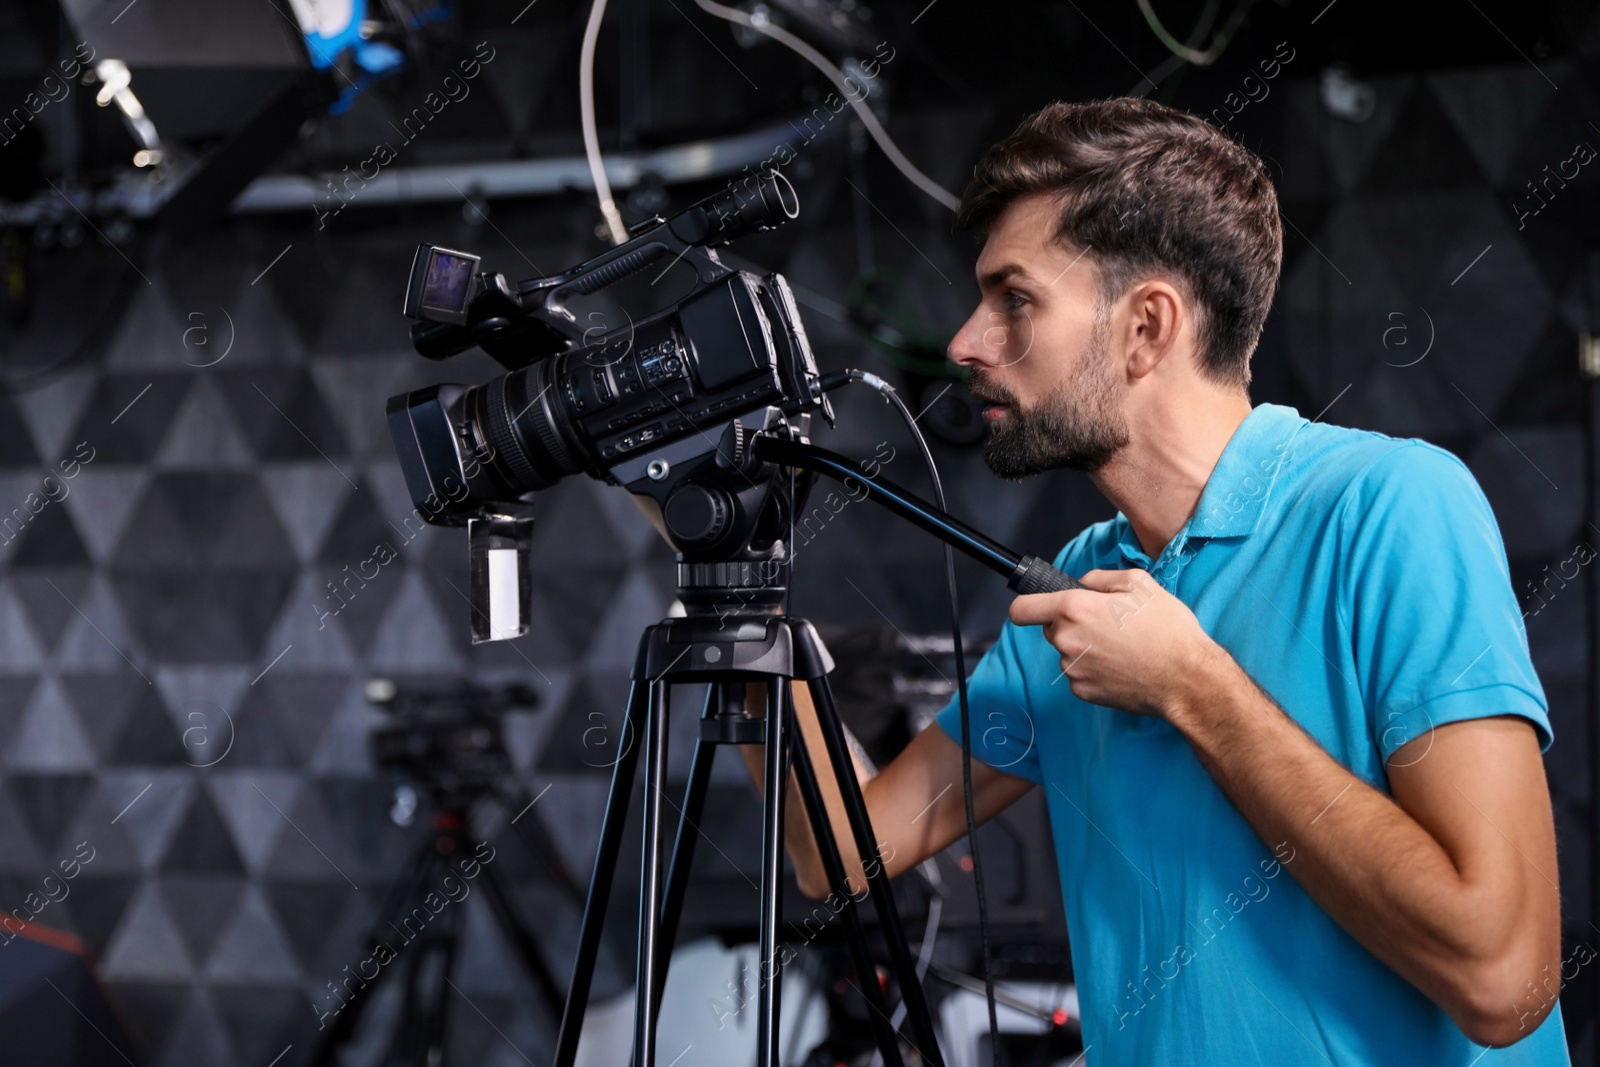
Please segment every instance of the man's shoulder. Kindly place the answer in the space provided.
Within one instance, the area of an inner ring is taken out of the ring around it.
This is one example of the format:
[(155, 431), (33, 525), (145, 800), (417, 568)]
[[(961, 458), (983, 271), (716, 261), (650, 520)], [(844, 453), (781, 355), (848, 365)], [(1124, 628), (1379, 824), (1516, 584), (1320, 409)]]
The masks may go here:
[(1467, 540), (1483, 545), (1501, 543), (1498, 517), (1480, 484), (1462, 459), (1447, 449), (1418, 438), (1402, 438), (1344, 427), (1328, 427), (1306, 454), (1294, 457), (1299, 470), (1289, 491), (1278, 497), (1275, 521), (1305, 532), (1313, 541), (1318, 530), (1337, 544), (1340, 556), (1350, 553), (1369, 562), (1390, 551), (1411, 552), (1421, 545), (1461, 545)]
[[(1463, 461), (1450, 451), (1420, 438), (1392, 436), (1378, 431), (1316, 422), (1302, 423), (1287, 440), (1287, 447), (1275, 448), (1273, 463), (1282, 457), (1278, 475), (1287, 484), (1274, 487), (1271, 496), (1281, 508), (1326, 513), (1345, 508), (1363, 497), (1368, 500), (1408, 498), (1419, 507), (1424, 499), (1449, 503), (1467, 496), (1482, 497), (1482, 490)], [(1053, 560), (1056, 567), (1071, 575), (1095, 569), (1120, 569), (1125, 565), (1118, 545), (1131, 537), (1128, 520), (1121, 513), (1086, 527), (1064, 545)]]
[(1302, 447), (1295, 448), (1288, 469), (1296, 486), (1295, 496), (1304, 501), (1321, 496), (1330, 504), (1347, 504), (1353, 497), (1404, 494), (1412, 490), (1477, 489), (1476, 481), (1460, 457), (1439, 446), (1416, 437), (1402, 438), (1372, 430), (1321, 424), (1304, 427)]

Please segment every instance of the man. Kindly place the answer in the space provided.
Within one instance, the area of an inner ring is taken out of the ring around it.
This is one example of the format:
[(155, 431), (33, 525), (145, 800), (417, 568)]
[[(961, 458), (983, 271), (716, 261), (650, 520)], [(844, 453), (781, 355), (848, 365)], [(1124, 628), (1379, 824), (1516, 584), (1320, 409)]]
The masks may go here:
[[(1058, 467), (1084, 471), (1119, 513), (1073, 537), (1054, 562), (1088, 589), (1017, 598), (999, 639), (969, 680), (975, 814), (987, 821), (1036, 784), (1048, 796), (1090, 1063), (1107, 1065), (1250, 1064), (1564, 1065), (1569, 1062), (1557, 1000), (1562, 968), (1554, 829), (1541, 757), (1552, 736), (1494, 517), (1477, 483), (1456, 457), (1429, 444), (1310, 421), (1291, 408), (1249, 403), (1249, 365), (1282, 265), (1276, 195), (1259, 159), (1194, 116), (1140, 99), (1046, 106), (983, 157), (961, 205), (958, 224), (985, 237), (976, 268), (982, 300), (949, 346), (986, 408), (988, 465), (1007, 480)], [(863, 790), (890, 876), (907, 870), (964, 835), (959, 714), (954, 702)], [(786, 834), (803, 890), (818, 898), (829, 891), (792, 783)], [(856, 892), (863, 872), (834, 793), (829, 805)], [(814, 711), (798, 692), (802, 731), (820, 760)]]

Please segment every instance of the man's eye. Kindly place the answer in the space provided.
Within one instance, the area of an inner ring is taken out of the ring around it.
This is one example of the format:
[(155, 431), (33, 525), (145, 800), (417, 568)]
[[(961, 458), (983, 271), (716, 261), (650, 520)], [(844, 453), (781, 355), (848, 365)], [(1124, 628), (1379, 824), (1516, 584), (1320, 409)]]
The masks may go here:
[(1017, 310), (1025, 301), (1025, 297), (1021, 294), (1015, 291), (1009, 291), (1006, 298), (1007, 308), (1010, 310)]

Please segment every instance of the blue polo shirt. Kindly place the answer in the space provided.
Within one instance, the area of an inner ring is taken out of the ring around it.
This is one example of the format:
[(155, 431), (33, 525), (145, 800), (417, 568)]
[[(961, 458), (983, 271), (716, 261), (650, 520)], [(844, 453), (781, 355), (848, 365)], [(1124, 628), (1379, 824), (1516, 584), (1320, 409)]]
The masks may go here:
[[(969, 680), (973, 756), (1042, 787), (1048, 800), (1089, 1062), (1094, 1067), (1168, 1067), (1181, 1064), (1496, 1067), (1570, 1064), (1558, 1005), (1528, 1038), (1491, 1051), (1470, 1041), (1440, 1008), (1360, 945), (1316, 904), (1289, 872), (1295, 842), (1264, 842), (1236, 811), (1178, 731), (1166, 723), (1076, 699), (1041, 628), (1006, 625)], [(1068, 574), (1139, 566), (1192, 609), (1205, 630), (1339, 763), (1387, 794), (1386, 758), (1402, 745), (1443, 723), (1505, 713), (1527, 718), (1545, 749), (1552, 740), (1545, 696), (1535, 673), (1497, 522), (1476, 480), (1455, 456), (1426, 442), (1311, 422), (1292, 408), (1261, 403), (1241, 423), (1219, 459), (1193, 515), (1154, 561), (1143, 551), (1123, 514), (1083, 530), (1054, 560)], [(953, 700), (937, 721), (959, 743), (960, 714)], [(1541, 1007), (1532, 993), (1512, 1014)]]

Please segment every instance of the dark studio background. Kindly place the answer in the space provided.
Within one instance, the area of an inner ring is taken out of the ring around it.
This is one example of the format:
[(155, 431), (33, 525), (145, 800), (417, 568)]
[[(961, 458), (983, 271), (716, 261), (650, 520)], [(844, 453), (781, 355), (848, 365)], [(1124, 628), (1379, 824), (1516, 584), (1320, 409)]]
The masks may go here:
[[(392, 205), (355, 199), (320, 228), (311, 207), (210, 216), (201, 202), (153, 219), (90, 210), (91, 229), (60, 195), (126, 169), (134, 145), (83, 85), (0, 154), (7, 286), (0, 303), (0, 515), (87, 441), (95, 457), (0, 556), (0, 905), (10, 908), (83, 839), (97, 848), (66, 901), (39, 916), (86, 941), (150, 1064), (264, 1064), (307, 1052), (326, 982), (361, 956), (359, 940), (412, 837), (387, 819), (392, 785), (371, 771), (366, 733), (383, 719), (362, 696), (368, 675), (528, 681), (544, 703), (506, 726), (537, 826), (496, 830), (502, 857), (559, 976), (570, 966), (578, 916), (548, 883), (539, 833), (586, 885), (636, 639), (673, 599), (671, 555), (622, 491), (576, 476), (542, 495), (535, 534), (533, 631), (511, 644), (469, 645), (464, 534), (431, 528), (402, 546), (393, 527), (412, 510), (382, 417), (386, 397), (433, 381), (483, 382), (500, 368), (478, 352), (435, 366), (413, 354), (398, 303), (419, 240), (475, 251), (514, 279), (561, 270), (603, 250), (591, 188), (538, 197), (462, 196)], [(894, 47), (873, 96), (902, 151), (957, 195), (979, 151), (1044, 102), (1140, 93), (1215, 118), (1270, 162), (1285, 218), (1285, 271), (1254, 365), (1253, 397), (1340, 424), (1435, 441), (1469, 463), (1498, 515), (1557, 737), (1546, 759), (1559, 832), (1566, 952), (1599, 936), (1592, 866), (1597, 581), (1591, 570), (1535, 599), (1529, 589), (1586, 543), (1598, 547), (1595, 387), (1580, 374), (1581, 338), (1600, 333), (1600, 162), (1517, 213), (1580, 141), (1600, 148), (1600, 16), (1586, 3), (1257, 3), (1211, 67), (1173, 62), (1134, 4), (935, 2), (873, 5), (868, 39)], [(918, 378), (844, 312), (869, 271), (896, 294), (886, 323), (936, 352), (972, 309), (974, 244), (872, 147), (855, 153), (846, 110), (785, 169), (801, 196), (799, 220), (731, 251), (790, 278), (823, 369), (857, 366), (889, 376), (920, 411), (951, 380)], [(751, 45), (686, 0), (616, 0), (599, 41), (595, 92), (603, 147), (625, 152), (762, 129), (809, 112), (830, 88), (815, 71), (771, 41)], [(588, 5), (460, 0), (452, 20), (464, 56), (486, 40), (496, 56), (393, 166), (579, 157), (578, 52)], [(939, 546), (875, 508), (849, 506), (802, 550), (793, 610), (817, 621), (938, 634), (947, 616)], [(1008, 486), (987, 473), (976, 448), (935, 441), (952, 510), (1012, 547), (1044, 554), (1111, 510), (1083, 477), (1063, 472)], [(250, 131), (264, 158), (230, 164), (273, 176), (353, 170), (454, 60), (441, 29), (432, 60), (360, 94), (347, 113)], [(479, 1010), (456, 1013), (462, 1051), (485, 1065), (548, 1059), (553, 1030), (482, 913), (471, 905), (462, 990)], [(227, 145), (219, 130), (270, 96), (248, 55), (234, 77), (192, 56), (133, 74), (199, 152)], [(8, 3), (0, 9), (0, 105), (12, 108), (80, 38), (54, 3)], [(816, 440), (853, 456), (893, 447), (889, 476), (914, 488), (927, 484), (909, 437), (882, 402), (865, 390), (838, 396), (839, 425)], [(760, 805), (733, 758), (723, 757), (705, 832), (735, 857), (753, 855)], [(996, 631), (1011, 596), (991, 574), (959, 562), (963, 624), (979, 635)], [(1576, 1063), (1595, 1063), (1596, 973), (1584, 967), (1561, 998)], [(629, 843), (612, 916), (622, 953), (602, 970), (597, 995), (627, 989), (637, 847)], [(388, 541), (400, 555), (319, 630), (325, 585)], [(682, 208), (725, 179), (616, 189), (627, 220)], [(187, 25), (193, 3), (143, 0), (124, 17)], [(1160, 17), (1184, 37), (1202, 6), (1161, 2)], [(1235, 116), (1246, 78), (1277, 57), (1279, 72)], [(285, 34), (285, 26), (240, 19), (239, 35)], [(90, 12), (103, 31), (122, 2)]]

